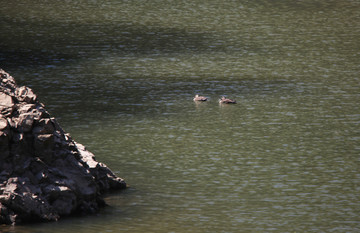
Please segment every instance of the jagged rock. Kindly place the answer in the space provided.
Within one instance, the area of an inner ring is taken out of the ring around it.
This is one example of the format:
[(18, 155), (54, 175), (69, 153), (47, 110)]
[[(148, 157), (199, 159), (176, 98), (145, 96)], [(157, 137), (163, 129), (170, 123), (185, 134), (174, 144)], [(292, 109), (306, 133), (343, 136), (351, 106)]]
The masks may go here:
[(0, 92), (0, 113), (6, 116), (10, 115), (12, 112), (14, 107), (14, 103), (12, 97), (9, 95), (3, 92)]
[(15, 93), (19, 101), (29, 103), (35, 103), (37, 96), (33, 93), (32, 89), (31, 89), (27, 87), (23, 86), (18, 88), (17, 88)]
[(56, 119), (51, 117), (32, 90), (27, 87), (18, 87), (14, 79), (4, 71), (0, 69), (0, 224), (14, 224), (19, 222), (46, 221), (54, 221), (64, 216), (76, 213), (94, 213), (105, 203), (101, 196), (105, 191), (127, 188), (124, 180), (118, 177), (105, 165), (96, 161), (95, 156), (82, 145), (76, 142), (61, 128)]
[(1, 92), (0, 95), (0, 107), (1, 111), (3, 109), (12, 107), (14, 104), (13, 100), (11, 96), (6, 94), (6, 93)]

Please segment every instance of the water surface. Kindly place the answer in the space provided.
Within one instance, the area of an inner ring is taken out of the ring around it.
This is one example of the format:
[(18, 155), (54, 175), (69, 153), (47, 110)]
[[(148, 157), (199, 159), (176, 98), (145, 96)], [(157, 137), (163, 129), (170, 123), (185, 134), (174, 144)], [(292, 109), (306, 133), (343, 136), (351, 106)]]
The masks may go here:
[[(13, 75), (19, 84), (32, 87), (46, 107), (75, 140), (83, 144), (118, 175), (126, 179), (131, 187), (123, 192), (108, 194), (106, 200), (109, 206), (95, 216), (63, 219), (55, 223), (0, 228), (0, 231), (21, 232), (287, 232), (358, 232), (360, 228), (359, 212), (360, 208), (360, 160), (360, 109), (360, 63), (360, 3), (356, 1), (205, 1), (83, 1), (3, 1), (0, 10), (0, 66)], [(236, 99), (239, 104), (220, 106), (217, 101), (221, 94)], [(210, 97), (208, 102), (196, 104), (191, 100), (196, 93)]]

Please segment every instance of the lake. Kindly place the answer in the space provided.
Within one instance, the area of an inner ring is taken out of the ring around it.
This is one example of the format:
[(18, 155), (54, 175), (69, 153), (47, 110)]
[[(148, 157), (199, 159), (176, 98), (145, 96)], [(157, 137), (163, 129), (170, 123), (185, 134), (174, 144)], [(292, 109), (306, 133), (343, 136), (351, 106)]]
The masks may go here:
[[(355, 0), (305, 0), (203, 1), (167, 0), (99, 1), (95, 0), (53, 1), (15, 1), (2, 1), (0, 12), (0, 67), (11, 74), (19, 84), (31, 87), (49, 111), (76, 141), (83, 144), (118, 175), (126, 180), (131, 187), (124, 191), (107, 194), (105, 198), (108, 206), (94, 216), (63, 218), (59, 222), (10, 227), (0, 226), (0, 232), (265, 232), (360, 232), (360, 2)], [(220, 105), (217, 100), (223, 95), (237, 100), (236, 105)], [(209, 97), (207, 102), (195, 103), (192, 99), (196, 93)]]

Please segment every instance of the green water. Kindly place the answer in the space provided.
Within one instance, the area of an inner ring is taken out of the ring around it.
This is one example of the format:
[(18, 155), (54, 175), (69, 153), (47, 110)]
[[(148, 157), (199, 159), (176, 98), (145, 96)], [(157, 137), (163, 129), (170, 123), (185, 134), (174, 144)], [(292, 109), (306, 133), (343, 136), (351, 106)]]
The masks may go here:
[[(360, 232), (360, 41), (360, 2), (355, 0), (340, 1), (336, 0), (232, 1), (173, 1), (169, 0), (99, 1), (17, 1), (0, 1), (0, 67), (12, 74), (19, 84), (32, 87), (46, 107), (75, 140), (83, 144), (131, 186), (125, 191), (106, 195), (108, 206), (95, 216), (64, 218), (60, 222), (11, 227), (0, 227), (0, 232), (267, 232)], [(221, 94), (236, 99), (239, 104), (221, 107), (217, 101)], [(197, 104), (191, 100), (196, 93), (210, 97), (208, 102)]]

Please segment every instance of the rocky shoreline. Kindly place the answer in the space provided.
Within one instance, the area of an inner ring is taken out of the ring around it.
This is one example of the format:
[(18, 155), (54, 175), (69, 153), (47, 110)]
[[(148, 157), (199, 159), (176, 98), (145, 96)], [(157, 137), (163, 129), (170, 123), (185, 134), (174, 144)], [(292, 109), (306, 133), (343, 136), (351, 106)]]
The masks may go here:
[(118, 177), (105, 165), (96, 161), (95, 156), (82, 145), (76, 142), (61, 128), (56, 120), (46, 110), (44, 105), (38, 101), (37, 97), (29, 87), (19, 87), (9, 74), (0, 69), (0, 224), (12, 224), (39, 221), (57, 221), (60, 217), (78, 213), (83, 214), (94, 213), (105, 204), (101, 194), (107, 191), (127, 188), (124, 180)]

